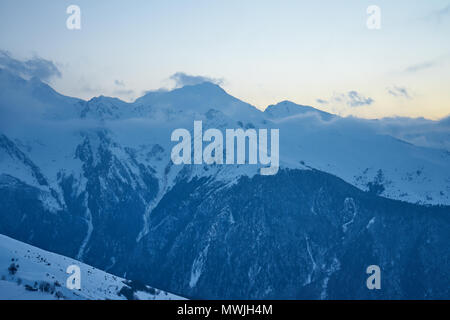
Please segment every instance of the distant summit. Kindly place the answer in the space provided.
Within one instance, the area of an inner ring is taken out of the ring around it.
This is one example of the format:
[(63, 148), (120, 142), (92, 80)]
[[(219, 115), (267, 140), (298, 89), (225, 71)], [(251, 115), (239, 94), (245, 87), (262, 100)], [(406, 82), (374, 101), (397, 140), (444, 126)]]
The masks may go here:
[(284, 118), (298, 115), (311, 114), (318, 114), (322, 119), (327, 121), (337, 116), (317, 109), (310, 106), (299, 105), (289, 101), (285, 100), (275, 105), (268, 106), (264, 112), (271, 118), (276, 119)]
[(168, 91), (156, 91), (150, 92), (135, 101), (135, 104), (149, 105), (156, 108), (171, 108), (178, 111), (190, 111), (200, 113), (205, 113), (212, 109), (219, 111), (228, 116), (245, 117), (261, 117), (261, 113), (257, 108), (230, 95), (222, 88), (219, 85), (206, 81), (201, 83), (193, 85), (188, 85)]

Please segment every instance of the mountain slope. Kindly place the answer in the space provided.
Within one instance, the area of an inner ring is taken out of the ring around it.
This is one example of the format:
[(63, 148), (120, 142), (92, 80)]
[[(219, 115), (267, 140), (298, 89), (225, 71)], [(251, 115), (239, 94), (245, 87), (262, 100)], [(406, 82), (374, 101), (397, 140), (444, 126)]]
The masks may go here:
[[(166, 292), (143, 285), (138, 282), (129, 281), (112, 275), (75, 260), (39, 249), (12, 239), (0, 234), (0, 300), (8, 299), (19, 300), (41, 300), (64, 299), (78, 300), (82, 299), (97, 300), (111, 299), (116, 300), (130, 299), (155, 300), (178, 300), (183, 298)], [(72, 265), (79, 266), (81, 271), (81, 290), (71, 290), (66, 287), (66, 282), (70, 274), (66, 273), (67, 268)]]
[[(387, 199), (360, 190), (331, 175), (315, 170), (281, 170), (276, 176), (242, 177), (236, 185), (225, 187), (219, 183), (205, 179), (182, 180), (165, 196), (149, 219), (150, 231), (132, 257), (126, 263), (127, 270), (133, 275), (163, 288), (170, 288), (193, 298), (260, 299), (446, 299), (450, 294), (450, 253), (447, 246), (450, 241), (450, 207), (425, 207)], [(379, 265), (382, 271), (382, 290), (368, 290), (366, 286), (366, 268), (372, 264)], [(146, 264), (139, 263), (144, 256)]]

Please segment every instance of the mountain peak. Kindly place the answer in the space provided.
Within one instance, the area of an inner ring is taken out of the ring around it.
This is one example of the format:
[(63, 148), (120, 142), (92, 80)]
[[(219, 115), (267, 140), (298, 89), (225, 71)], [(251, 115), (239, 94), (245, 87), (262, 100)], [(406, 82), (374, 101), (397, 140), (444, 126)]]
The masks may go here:
[(135, 102), (151, 106), (155, 109), (186, 111), (190, 111), (200, 113), (205, 113), (212, 109), (218, 110), (228, 116), (240, 114), (248, 114), (253, 115), (262, 113), (254, 107), (230, 95), (222, 88), (218, 85), (211, 82), (206, 81), (196, 84), (188, 85), (168, 91), (151, 91), (142, 97), (137, 99)]
[[(17, 74), (5, 69), (0, 69), (0, 84), (2, 90), (7, 91), (11, 99), (15, 99), (17, 98), (23, 102), (24, 97), (28, 96), (43, 102), (48, 103), (49, 100), (62, 99), (73, 99), (62, 95), (55, 90), (49, 85), (37, 77), (25, 78)], [(13, 96), (12, 92), (16, 92)]]
[(313, 113), (317, 114), (324, 120), (329, 120), (336, 116), (335, 115), (325, 112), (310, 106), (296, 104), (296, 103), (286, 100), (278, 103), (274, 105), (270, 105), (265, 109), (264, 113), (268, 115), (269, 117), (274, 118), (282, 118), (294, 116), (302, 114)]
[(190, 94), (200, 94), (205, 96), (210, 95), (228, 95), (225, 90), (218, 85), (211, 82), (206, 81), (201, 83), (191, 85), (187, 85), (177, 88), (176, 88), (169, 92), (179, 93), (178, 92), (185, 94), (187, 93)]
[(112, 97), (101, 95), (100, 96), (94, 97), (89, 100), (88, 103), (109, 103), (122, 104), (126, 104), (126, 102), (121, 100), (121, 99), (114, 97)]
[(191, 85), (187, 85), (169, 90), (150, 90), (145, 93), (141, 98), (137, 98), (135, 102), (146, 103), (150, 103), (156, 100), (165, 99), (169, 97), (179, 96), (183, 95), (194, 96), (206, 96), (228, 95), (220, 86), (210, 82), (205, 81), (201, 83)]

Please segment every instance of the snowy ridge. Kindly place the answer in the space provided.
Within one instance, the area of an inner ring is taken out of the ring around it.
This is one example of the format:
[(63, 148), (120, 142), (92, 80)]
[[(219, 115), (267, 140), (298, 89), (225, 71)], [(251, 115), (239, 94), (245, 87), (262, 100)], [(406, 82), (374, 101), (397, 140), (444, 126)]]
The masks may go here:
[[(0, 299), (29, 300), (78, 299), (101, 300), (109, 299), (118, 300), (130, 299), (149, 300), (179, 300), (183, 298), (173, 294), (120, 278), (97, 269), (73, 259), (45, 251), (2, 235), (0, 235)], [(81, 270), (81, 290), (69, 290), (66, 286), (66, 282), (69, 275), (65, 271), (69, 265), (78, 265)]]

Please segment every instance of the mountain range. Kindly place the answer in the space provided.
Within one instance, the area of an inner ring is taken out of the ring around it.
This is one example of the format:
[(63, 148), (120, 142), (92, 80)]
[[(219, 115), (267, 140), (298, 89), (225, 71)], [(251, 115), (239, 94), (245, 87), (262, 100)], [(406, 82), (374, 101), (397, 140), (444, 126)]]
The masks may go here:
[[(73, 258), (119, 277), (141, 282), (187, 298), (214, 299), (416, 299), (449, 298), (450, 277), (450, 146), (450, 123), (447, 118), (439, 121), (399, 118), (371, 120), (340, 116), (286, 101), (270, 106), (262, 111), (230, 95), (217, 85), (207, 82), (166, 91), (149, 92), (132, 103), (102, 96), (87, 101), (62, 95), (36, 78), (24, 79), (5, 70), (0, 70), (0, 233), (52, 252)], [(266, 128), (280, 129), (280, 169), (275, 176), (260, 176), (258, 165), (174, 165), (171, 161), (171, 132), (178, 127), (192, 130), (194, 120), (202, 120), (205, 128)], [(365, 282), (367, 265), (379, 265), (382, 271), (382, 290), (368, 290)]]

